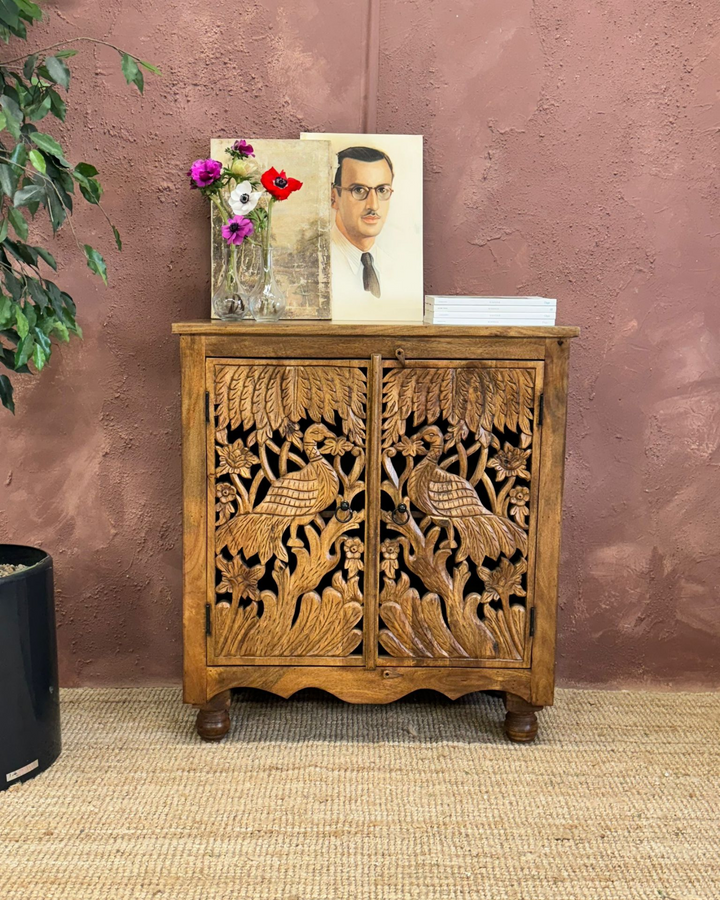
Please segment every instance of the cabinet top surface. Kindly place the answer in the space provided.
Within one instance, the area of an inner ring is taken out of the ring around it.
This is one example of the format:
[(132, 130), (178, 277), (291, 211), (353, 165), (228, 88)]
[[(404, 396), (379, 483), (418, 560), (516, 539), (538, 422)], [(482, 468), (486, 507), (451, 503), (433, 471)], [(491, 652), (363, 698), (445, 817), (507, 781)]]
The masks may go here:
[(378, 323), (370, 322), (346, 322), (338, 323), (328, 320), (288, 320), (266, 323), (250, 321), (228, 322), (217, 320), (198, 320), (186, 322), (173, 323), (172, 328), (173, 333), (185, 335), (214, 336), (241, 336), (260, 335), (291, 336), (337, 336), (440, 337), (517, 338), (572, 338), (579, 335), (580, 329), (574, 326), (533, 327), (499, 326), (434, 325), (419, 323), (393, 322)]

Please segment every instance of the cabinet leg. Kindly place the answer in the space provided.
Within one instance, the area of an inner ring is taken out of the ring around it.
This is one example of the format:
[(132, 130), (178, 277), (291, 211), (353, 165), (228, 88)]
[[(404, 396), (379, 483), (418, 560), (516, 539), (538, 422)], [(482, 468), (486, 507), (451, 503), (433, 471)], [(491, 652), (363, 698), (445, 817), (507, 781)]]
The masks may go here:
[(204, 705), (199, 708), (196, 723), (196, 729), (199, 736), (206, 741), (219, 741), (226, 735), (230, 727), (230, 720), (229, 711), (231, 695), (229, 689), (216, 695)]
[(517, 695), (506, 693), (504, 699), (506, 709), (505, 728), (505, 733), (510, 740), (516, 742), (530, 742), (535, 739), (538, 729), (538, 725), (536, 713), (542, 710), (543, 706), (536, 706), (529, 703)]

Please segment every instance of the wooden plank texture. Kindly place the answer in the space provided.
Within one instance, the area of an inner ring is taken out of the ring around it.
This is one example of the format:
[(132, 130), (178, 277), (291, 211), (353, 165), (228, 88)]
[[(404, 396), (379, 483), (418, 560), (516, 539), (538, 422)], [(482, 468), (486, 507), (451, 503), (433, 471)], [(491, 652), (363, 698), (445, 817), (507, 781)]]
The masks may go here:
[(203, 336), (183, 335), (180, 340), (182, 381), (182, 433), (183, 501), (183, 606), (184, 698), (187, 703), (203, 703), (207, 700), (205, 671), (206, 663), (205, 630), (206, 564), (205, 528), (207, 515), (205, 489), (205, 369)]
[(532, 691), (531, 702), (540, 705), (548, 705), (553, 702), (555, 661), (558, 579), (562, 515), (562, 500), (565, 450), (569, 341), (562, 339), (547, 340), (544, 380), (544, 402), (536, 551), (535, 597), (536, 621), (532, 654)]
[(526, 327), (512, 326), (434, 325), (399, 323), (335, 323), (331, 321), (311, 321), (287, 320), (271, 323), (249, 321), (231, 322), (201, 320), (173, 324), (172, 329), (174, 333), (230, 336), (235, 335), (270, 335), (282, 338), (294, 335), (314, 337), (324, 335), (339, 337), (364, 335), (376, 337), (384, 335), (402, 337), (450, 337), (457, 336), (480, 337), (503, 337), (545, 338), (576, 337), (579, 333), (579, 328), (571, 326)]

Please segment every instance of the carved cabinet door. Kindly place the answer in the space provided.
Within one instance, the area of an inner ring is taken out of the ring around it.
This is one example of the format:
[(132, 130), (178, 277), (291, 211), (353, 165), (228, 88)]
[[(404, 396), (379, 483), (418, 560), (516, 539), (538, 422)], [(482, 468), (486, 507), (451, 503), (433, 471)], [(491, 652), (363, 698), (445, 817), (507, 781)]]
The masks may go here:
[(381, 519), (378, 649), (380, 665), (494, 665), (525, 667), (530, 665), (539, 448), (538, 408), (542, 390), (543, 363), (519, 361), (420, 361), (403, 365), (391, 361), (383, 365)]
[(367, 362), (350, 361), (209, 359), (206, 382), (209, 389), (208, 462), (208, 523), (208, 665), (225, 665), (282, 662), (361, 666), (365, 540), (365, 490)]

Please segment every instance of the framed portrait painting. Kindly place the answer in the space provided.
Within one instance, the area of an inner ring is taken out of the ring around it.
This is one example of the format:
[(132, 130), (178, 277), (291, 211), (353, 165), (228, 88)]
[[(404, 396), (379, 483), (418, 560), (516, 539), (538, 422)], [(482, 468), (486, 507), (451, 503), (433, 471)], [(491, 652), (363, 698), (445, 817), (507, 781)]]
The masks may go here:
[[(287, 202), (278, 203), (272, 217), (272, 233), (270, 239), (273, 250), (273, 266), (278, 285), (287, 298), (287, 307), (283, 318), (327, 319), (331, 317), (330, 252), (331, 212), (327, 202), (327, 175), (331, 163), (329, 142), (317, 142), (313, 144), (299, 140), (250, 139), (255, 158), (241, 161), (239, 165), (252, 166), (252, 173), (257, 176), (271, 167), (282, 170), (302, 182), (302, 188)], [(260, 258), (252, 243), (246, 240), (240, 249), (238, 268), (241, 284), (249, 294), (259, 278)], [(222, 221), (216, 207), (211, 205), (211, 222), (212, 293), (216, 290), (221, 280), (223, 250)], [(226, 152), (234, 138), (211, 140), (211, 157), (227, 166), (235, 165)]]
[(327, 200), (330, 222), (330, 250), (332, 297), (332, 319), (339, 321), (384, 321), (423, 322), (423, 185), (422, 136), (304, 133), (300, 136), (305, 142), (330, 143), (331, 165), (327, 186)]

